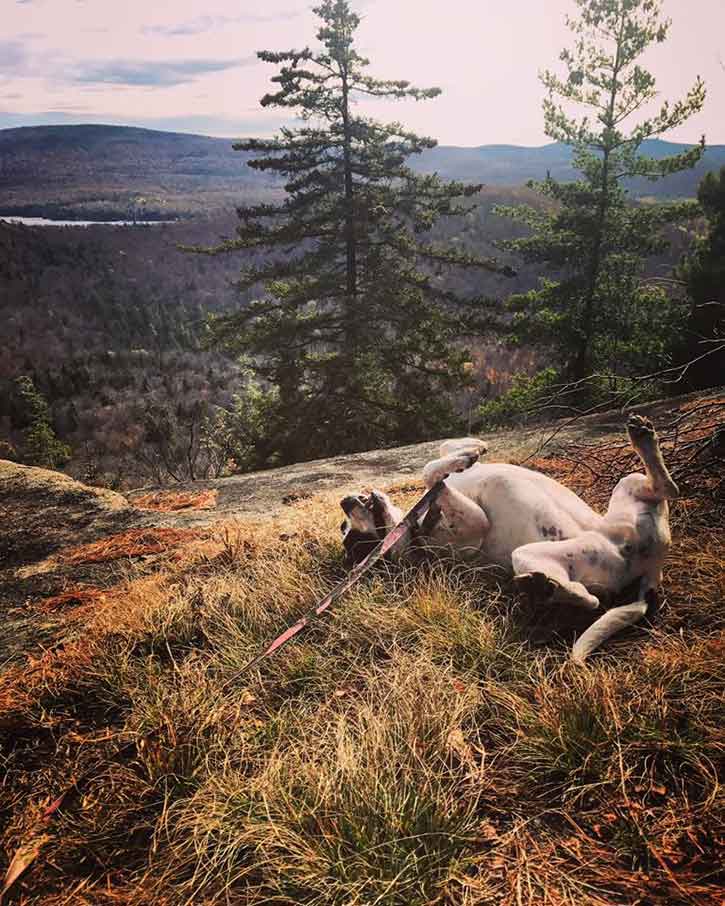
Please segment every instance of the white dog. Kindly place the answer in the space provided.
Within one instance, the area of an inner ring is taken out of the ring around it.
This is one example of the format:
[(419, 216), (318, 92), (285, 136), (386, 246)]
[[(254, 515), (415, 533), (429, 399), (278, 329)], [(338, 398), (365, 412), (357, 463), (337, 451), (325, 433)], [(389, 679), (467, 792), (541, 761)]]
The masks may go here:
[[(649, 420), (632, 414), (627, 423), (629, 438), (644, 467), (645, 474), (628, 474), (615, 487), (605, 516), (599, 515), (570, 490), (543, 474), (522, 467), (503, 463), (483, 464), (476, 462), (486, 446), (473, 437), (443, 443), (440, 458), (425, 466), (424, 479), (428, 489), (444, 479), (444, 489), (419, 526), (418, 539), (423, 546), (448, 550), (455, 555), (500, 565), (512, 573), (517, 587), (537, 598), (598, 611), (601, 598), (610, 598), (638, 579), (640, 591), (636, 602), (606, 610), (580, 637), (573, 648), (573, 660), (580, 662), (612, 634), (638, 621), (647, 611), (661, 578), (663, 563), (670, 545), (668, 500), (678, 496), (678, 490), (664, 463), (655, 431)], [(358, 563), (388, 530), (402, 519), (403, 514), (384, 493), (374, 490), (369, 496), (347, 497), (340, 503), (347, 517), (342, 527), (348, 564)], [(395, 557), (404, 555), (411, 542), (409, 538), (394, 550)]]

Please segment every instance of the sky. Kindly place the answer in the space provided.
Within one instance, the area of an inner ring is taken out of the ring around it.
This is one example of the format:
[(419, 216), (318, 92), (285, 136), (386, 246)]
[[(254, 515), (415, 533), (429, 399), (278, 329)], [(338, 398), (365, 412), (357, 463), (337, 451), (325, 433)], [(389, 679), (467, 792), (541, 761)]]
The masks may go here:
[[(276, 67), (256, 60), (257, 49), (286, 50), (314, 44), (319, 20), (311, 10), (315, 3), (302, 0), (0, 0), (0, 128), (38, 124), (113, 123), (229, 137), (270, 136), (290, 115), (258, 104)], [(574, 0), (352, 0), (363, 20), (357, 34), (357, 49), (371, 59), (370, 74), (383, 78), (406, 78), (419, 87), (439, 86), (444, 92), (436, 100), (360, 103), (359, 111), (386, 120), (394, 120), (449, 145), (513, 144), (534, 146), (546, 143), (541, 106), (543, 91), (537, 76), (542, 69), (560, 69), (559, 52), (573, 43), (564, 16), (575, 11)], [(705, 80), (709, 94), (703, 111), (667, 137), (674, 141), (695, 142), (704, 132), (709, 144), (725, 144), (725, 0), (663, 0), (663, 11), (673, 22), (667, 42), (648, 50), (644, 61), (655, 77), (662, 97), (673, 101), (685, 94), (698, 74)]]

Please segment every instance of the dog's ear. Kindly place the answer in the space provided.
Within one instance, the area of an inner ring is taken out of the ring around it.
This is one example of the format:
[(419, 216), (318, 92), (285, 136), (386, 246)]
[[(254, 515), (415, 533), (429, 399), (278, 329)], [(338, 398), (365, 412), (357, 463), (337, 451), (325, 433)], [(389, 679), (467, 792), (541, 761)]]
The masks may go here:
[(371, 494), (369, 507), (372, 511), (375, 527), (380, 538), (384, 537), (387, 531), (390, 527), (387, 524), (386, 514), (384, 508), (384, 503), (381, 497), (377, 494)]

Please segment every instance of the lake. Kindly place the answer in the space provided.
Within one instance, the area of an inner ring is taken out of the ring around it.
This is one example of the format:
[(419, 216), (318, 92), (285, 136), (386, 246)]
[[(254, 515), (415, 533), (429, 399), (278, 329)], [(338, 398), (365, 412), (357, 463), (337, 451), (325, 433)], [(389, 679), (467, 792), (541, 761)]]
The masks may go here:
[(179, 222), (174, 220), (166, 220), (162, 221), (158, 220), (150, 221), (141, 220), (131, 221), (127, 220), (117, 221), (105, 221), (55, 220), (39, 217), (27, 217), (11, 215), (0, 215), (0, 221), (4, 220), (10, 222), (30, 226), (58, 226), (87, 227), (97, 225), (126, 226), (148, 226), (174, 223)]

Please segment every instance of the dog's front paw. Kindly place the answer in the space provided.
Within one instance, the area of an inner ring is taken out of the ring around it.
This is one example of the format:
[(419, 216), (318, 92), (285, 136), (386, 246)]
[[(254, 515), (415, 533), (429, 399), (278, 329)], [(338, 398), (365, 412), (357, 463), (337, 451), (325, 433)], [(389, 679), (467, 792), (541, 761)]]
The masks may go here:
[(474, 449), (462, 451), (453, 458), (450, 464), (451, 465), (450, 472), (462, 473), (471, 467), (480, 459), (481, 451)]

